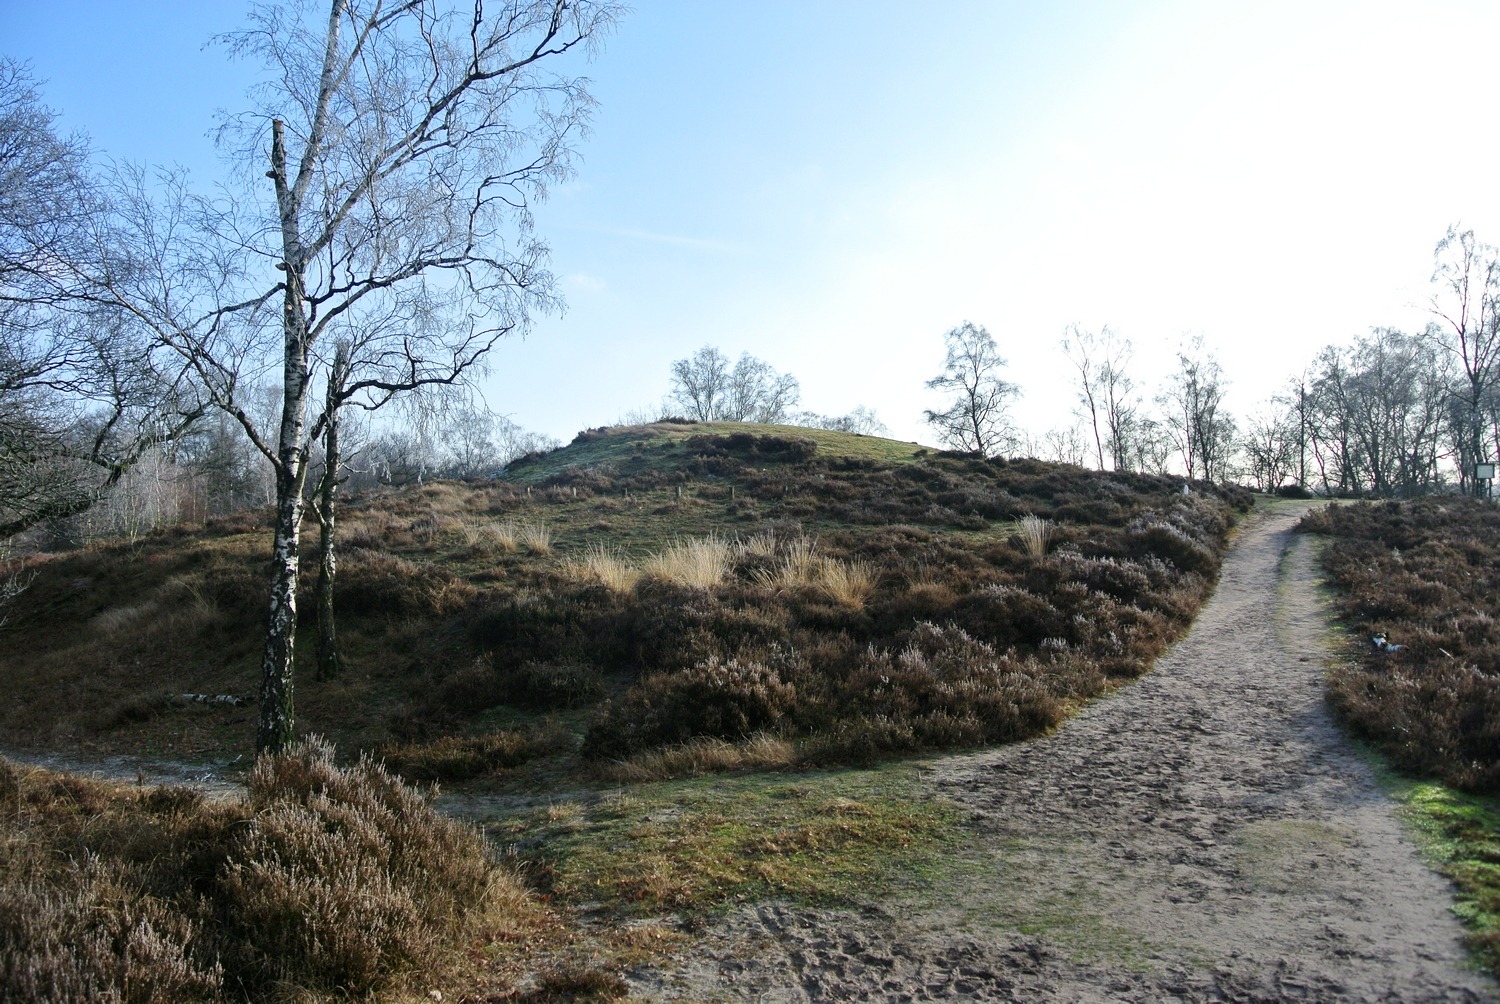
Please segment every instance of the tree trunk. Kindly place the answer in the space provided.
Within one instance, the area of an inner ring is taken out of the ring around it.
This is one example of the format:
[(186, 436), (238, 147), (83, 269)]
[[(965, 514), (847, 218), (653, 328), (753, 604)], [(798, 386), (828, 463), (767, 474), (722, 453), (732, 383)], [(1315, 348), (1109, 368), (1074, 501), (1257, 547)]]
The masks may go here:
[(349, 347), (346, 341), (338, 345), (328, 385), (324, 472), (319, 489), (317, 509), (320, 526), (321, 550), (319, 576), (317, 587), (318, 643), (317, 661), (319, 679), (330, 679), (338, 676), (342, 668), (337, 642), (333, 591), (336, 573), (335, 508), (341, 462), (340, 429), (340, 396), (349, 370)]
[(284, 357), (282, 416), (279, 430), (276, 469), (276, 515), (272, 576), (265, 651), (263, 655), (259, 721), (256, 744), (257, 752), (279, 752), (294, 742), (293, 675), (297, 620), (296, 600), (300, 562), (300, 526), (303, 513), (307, 455), (303, 442), (307, 381), (308, 334), (303, 289), (303, 256), (297, 228), (296, 200), (287, 183), (283, 122), (272, 121), (271, 179), (275, 183), (282, 227), (284, 287), (283, 310)]

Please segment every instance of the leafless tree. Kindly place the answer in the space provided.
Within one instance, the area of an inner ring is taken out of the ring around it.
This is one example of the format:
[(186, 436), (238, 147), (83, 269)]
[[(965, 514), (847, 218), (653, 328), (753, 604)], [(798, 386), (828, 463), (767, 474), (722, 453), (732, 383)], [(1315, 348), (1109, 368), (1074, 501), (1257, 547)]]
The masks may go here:
[(1238, 447), (1245, 474), (1261, 490), (1270, 491), (1279, 487), (1297, 471), (1298, 444), (1296, 416), (1292, 411), (1273, 401), (1264, 409), (1251, 415), (1242, 429)]
[[(500, 337), (524, 332), (531, 314), (557, 305), (546, 246), (532, 233), (531, 204), (570, 170), (570, 151), (591, 107), (583, 80), (551, 71), (602, 38), (619, 11), (613, 4), (588, 0), (516, 0), (487, 4), (329, 0), (321, 16), (305, 3), (254, 6), (248, 28), (222, 38), (232, 55), (260, 62), (268, 72), (251, 111), (223, 120), (220, 146), (243, 173), (244, 197), (192, 198), (180, 177), (167, 177), (154, 187), (165, 196), (152, 201), (148, 185), (127, 178), (124, 218), (138, 234), (136, 268), (106, 282), (117, 302), (131, 306), (162, 342), (175, 348), (273, 466), (276, 478), (275, 542), (256, 748), (278, 750), (293, 741), (293, 663), (301, 523), (311, 450), (342, 405), (374, 408), (414, 388), (463, 380), (482, 366)], [(271, 358), (282, 400), (273, 429), (255, 423), (244, 376)], [(323, 345), (348, 341), (350, 369), (340, 391), (316, 407), (313, 387), (334, 361)]]
[(777, 371), (768, 363), (744, 352), (732, 366), (727, 357), (714, 346), (703, 346), (691, 357), (673, 362), (671, 369), (671, 387), (668, 400), (700, 421), (732, 421), (766, 423), (788, 422), (800, 397), (800, 387), (795, 377)]
[(1473, 464), (1487, 460), (1486, 401), (1500, 380), (1500, 250), (1476, 240), (1473, 230), (1460, 231), (1452, 225), (1434, 250), (1435, 265), (1430, 310), (1440, 323), (1431, 333), (1458, 363), (1462, 370), (1462, 381), (1455, 394), (1455, 414), (1460, 415), (1457, 458), (1462, 486), (1469, 490), (1479, 491), (1473, 479)]
[(794, 424), (815, 428), (873, 436), (886, 436), (890, 432), (873, 409), (862, 405), (843, 415), (834, 416), (805, 412), (798, 415)]
[(1106, 460), (1116, 470), (1127, 469), (1131, 437), (1138, 423), (1139, 404), (1133, 393), (1135, 385), (1125, 370), (1133, 354), (1133, 344), (1106, 325), (1098, 334), (1082, 329), (1076, 324), (1070, 326), (1061, 344), (1064, 352), (1077, 371), (1079, 408), (1092, 436), (1096, 464), (1099, 470), (1106, 469)]
[(180, 434), (202, 414), (203, 405), (180, 363), (172, 365), (126, 314), (98, 302), (84, 276), (98, 271), (114, 252), (114, 241), (101, 240), (109, 209), (91, 167), (85, 142), (57, 135), (54, 116), (42, 103), (25, 67), (0, 58), (0, 540), (42, 523), (64, 521), (94, 506), (152, 448)]
[(966, 321), (945, 334), (946, 355), (943, 372), (926, 383), (929, 388), (952, 395), (948, 406), (943, 411), (925, 410), (926, 421), (934, 427), (942, 443), (953, 448), (993, 456), (1015, 443), (1015, 432), (1009, 417), (1008, 402), (1019, 393), (1019, 388), (1001, 377), (1000, 372), (1006, 364), (994, 339), (984, 327)]
[(1191, 338), (1178, 353), (1178, 369), (1172, 376), (1168, 387), (1158, 399), (1188, 476), (1211, 481), (1223, 480), (1233, 448), (1234, 423), (1222, 406), (1225, 388), (1220, 365), (1210, 351), (1205, 351), (1202, 335)]
[[(1452, 369), (1433, 335), (1414, 337), (1392, 329), (1376, 328), (1347, 347), (1328, 346), (1319, 353), (1306, 376), (1295, 388), (1295, 415), (1288, 419), (1302, 423), (1324, 493), (1335, 494), (1372, 492), (1384, 496), (1417, 494), (1438, 489), (1442, 483), (1441, 465), (1458, 395), (1453, 392)], [(1467, 423), (1466, 408), (1456, 411), (1460, 441)]]

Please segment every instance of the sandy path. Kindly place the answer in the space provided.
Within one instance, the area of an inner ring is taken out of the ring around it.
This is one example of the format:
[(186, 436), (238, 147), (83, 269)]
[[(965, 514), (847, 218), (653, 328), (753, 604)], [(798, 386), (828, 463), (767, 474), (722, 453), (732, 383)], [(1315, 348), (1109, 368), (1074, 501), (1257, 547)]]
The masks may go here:
[(637, 975), (636, 989), (653, 999), (788, 1001), (858, 1000), (1181, 1001), (1472, 1001), (1497, 999), (1495, 984), (1465, 968), (1447, 883), (1422, 864), (1365, 764), (1345, 743), (1323, 708), (1320, 678), (1326, 621), (1318, 600), (1311, 547), (1289, 532), (1297, 514), (1284, 512), (1251, 516), (1226, 561), (1220, 585), (1188, 636), (1143, 680), (1092, 706), (1047, 739), (934, 763), (932, 784), (971, 810), (976, 831), (971, 858), (938, 887), (855, 911), (822, 911), (767, 904), (733, 913), (670, 969)]

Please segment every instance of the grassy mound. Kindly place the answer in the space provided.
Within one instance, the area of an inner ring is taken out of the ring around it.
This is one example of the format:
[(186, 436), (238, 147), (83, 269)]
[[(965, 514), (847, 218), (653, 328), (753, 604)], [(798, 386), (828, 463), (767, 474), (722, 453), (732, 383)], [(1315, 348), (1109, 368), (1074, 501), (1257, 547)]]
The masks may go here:
[[(739, 745), (759, 735), (790, 745), (792, 763), (828, 763), (1018, 739), (1047, 730), (1078, 703), (1140, 673), (1184, 629), (1211, 587), (1234, 511), (1249, 506), (1248, 494), (1201, 485), (1185, 496), (1178, 480), (944, 453), (873, 437), (778, 426), (666, 423), (582, 433), (570, 447), (515, 462), (502, 480), (434, 484), (369, 496), (345, 507), (337, 598), (346, 674), (324, 682), (304, 663), (296, 701), (301, 721), (348, 748), (382, 751), (411, 777), (452, 779), (567, 759), (576, 746), (597, 764), (659, 754), (703, 739)], [(0, 711), (0, 733), (11, 743), (176, 755), (219, 755), (245, 748), (255, 710), (181, 702), (180, 693), (252, 695), (256, 686), (267, 532), (251, 517), (160, 534), (139, 544), (29, 559), (36, 577), (13, 611), (6, 644), (19, 655), (0, 669), (11, 702)], [(313, 625), (308, 604), (299, 658), (311, 659)]]

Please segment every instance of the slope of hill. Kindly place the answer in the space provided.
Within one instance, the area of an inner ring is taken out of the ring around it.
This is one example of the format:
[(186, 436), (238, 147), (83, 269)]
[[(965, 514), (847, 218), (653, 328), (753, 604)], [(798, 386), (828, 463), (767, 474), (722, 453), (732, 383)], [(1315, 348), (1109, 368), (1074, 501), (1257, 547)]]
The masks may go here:
[[(1165, 479), (939, 453), (884, 439), (790, 427), (663, 423), (585, 432), (565, 449), (522, 459), (491, 481), (436, 483), (363, 497), (344, 508), (338, 601), (347, 669), (337, 680), (315, 680), (309, 657), (298, 681), (298, 725), (352, 748), (378, 749), (411, 777), (453, 777), (496, 772), (530, 759), (571, 767), (645, 757), (707, 736), (780, 763), (857, 762), (893, 753), (1006, 741), (1048, 730), (1081, 701), (1141, 672), (1185, 627), (1210, 588), (1234, 511), (1248, 506), (1247, 494)], [(244, 516), (166, 532), (142, 541), (28, 560), (35, 577), (6, 626), (0, 744), (223, 759), (249, 749), (254, 708), (184, 701), (180, 694), (254, 694), (269, 533), (258, 517)], [(311, 656), (311, 617), (299, 655)]]

